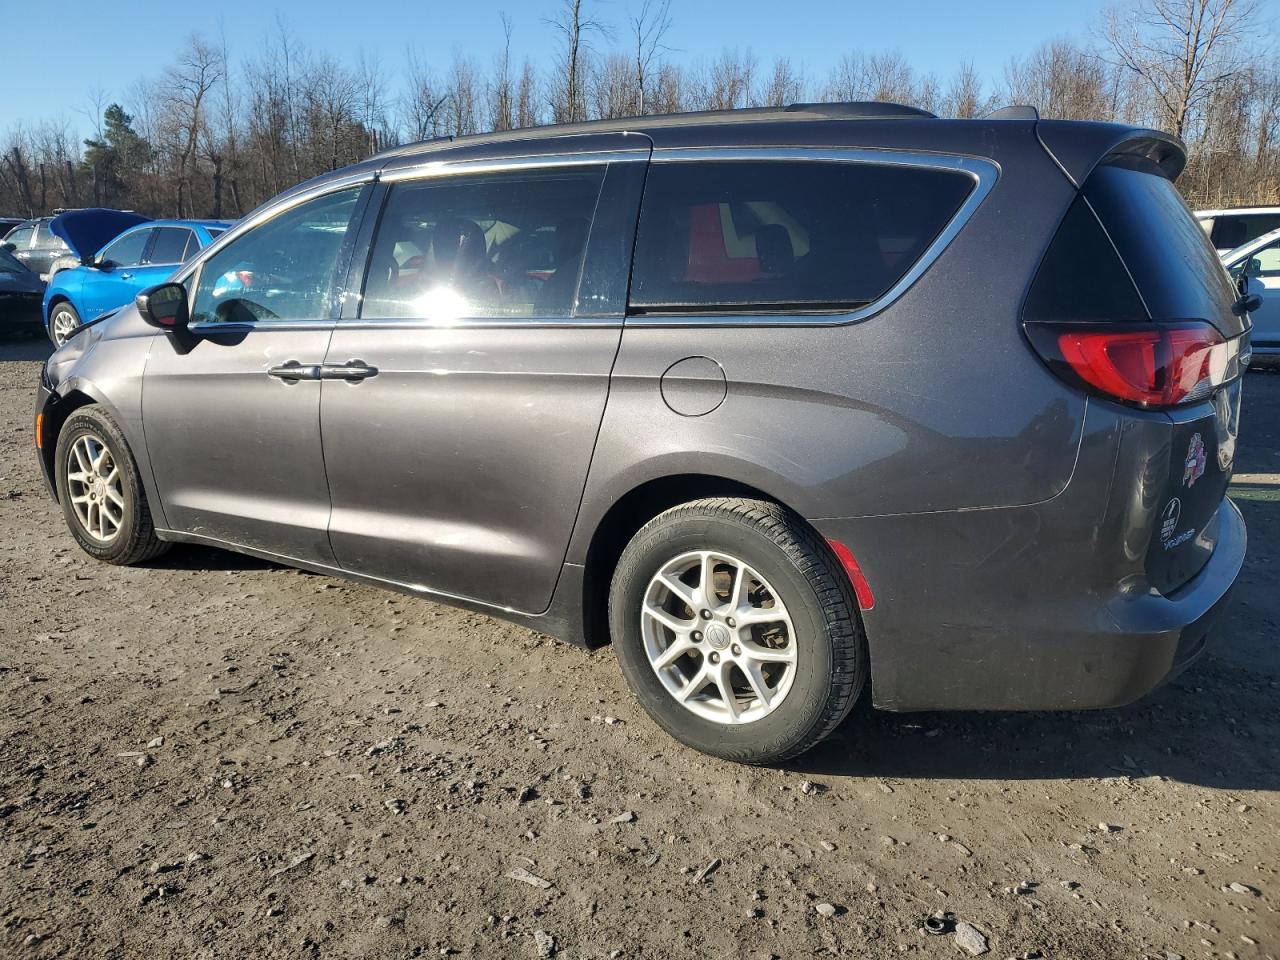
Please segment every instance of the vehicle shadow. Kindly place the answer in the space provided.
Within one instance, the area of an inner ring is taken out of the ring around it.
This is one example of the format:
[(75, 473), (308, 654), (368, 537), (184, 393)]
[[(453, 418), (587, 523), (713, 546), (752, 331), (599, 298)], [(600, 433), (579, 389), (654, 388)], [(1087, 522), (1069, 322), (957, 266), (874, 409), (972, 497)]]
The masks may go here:
[(1280, 541), (1280, 484), (1233, 485), (1232, 493), (1247, 520), (1251, 547), (1227, 614), (1211, 635), (1209, 651), (1177, 679), (1133, 705), (1115, 710), (1010, 714), (952, 713), (896, 714), (872, 710), (865, 701), (828, 741), (786, 767), (817, 777), (870, 776), (895, 779), (984, 778), (1010, 780), (1160, 776), (1183, 782), (1225, 789), (1280, 790), (1280, 648), (1275, 629), (1280, 620), (1280, 569), (1274, 545)]
[(279, 564), (252, 556), (208, 546), (179, 543), (166, 553), (146, 563), (147, 567), (166, 570), (197, 572), (259, 571), (282, 568)]
[(24, 337), (0, 336), (0, 363), (7, 362), (21, 362), (44, 361), (53, 352), (53, 347), (49, 340), (43, 336)]

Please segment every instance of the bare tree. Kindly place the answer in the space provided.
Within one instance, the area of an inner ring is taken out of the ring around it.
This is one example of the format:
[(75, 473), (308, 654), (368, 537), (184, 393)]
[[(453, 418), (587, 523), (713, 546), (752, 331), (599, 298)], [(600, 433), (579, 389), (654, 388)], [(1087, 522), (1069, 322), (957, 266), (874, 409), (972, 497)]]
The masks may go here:
[(586, 120), (586, 107), (584, 94), (584, 64), (593, 36), (608, 37), (609, 31), (604, 22), (585, 15), (584, 6), (589, 0), (561, 0), (560, 10), (555, 17), (545, 21), (562, 39), (562, 71), (554, 84), (552, 107), (555, 122), (568, 123)]
[(667, 50), (664, 40), (672, 25), (670, 13), (671, 0), (643, 0), (639, 12), (631, 17), (630, 24), (634, 58), (634, 66), (637, 95), (636, 113), (642, 115), (650, 111), (647, 94), (653, 68), (658, 57)]
[(179, 216), (194, 215), (190, 200), (192, 172), (197, 160), (197, 146), (206, 123), (206, 101), (211, 91), (223, 78), (221, 53), (198, 35), (192, 35), (179, 55), (178, 62), (166, 73), (165, 98), (168, 115), (168, 126), (177, 158), (176, 181), (176, 206)]
[(514, 97), (511, 67), (511, 50), (512, 22), (506, 12), (499, 13), (503, 29), (504, 39), (503, 49), (495, 64), (495, 77), (489, 91), (489, 125), (492, 130), (503, 131), (512, 129), (515, 125)]
[(1239, 73), (1246, 63), (1241, 42), (1257, 28), (1258, 0), (1132, 0), (1127, 6), (1108, 9), (1101, 31), (1113, 62), (1141, 78), (1160, 106), (1162, 126), (1179, 136), (1184, 136), (1195, 112), (1200, 111), (1220, 87)]
[(456, 52), (452, 61), (445, 105), (449, 135), (457, 137), (479, 132), (479, 110), (481, 98), (479, 78), (473, 60)]
[(952, 78), (941, 107), (943, 114), (950, 117), (966, 119), (980, 117), (989, 112), (991, 107), (991, 99), (983, 95), (983, 81), (971, 61), (963, 61)]
[(1035, 106), (1044, 117), (1064, 119), (1108, 119), (1115, 116), (1122, 102), (1129, 99), (1123, 84), (1123, 77), (1112, 76), (1106, 62), (1066, 40), (1058, 40), (1040, 45), (1027, 58), (1011, 60), (1005, 71), (1005, 98), (1010, 102)]
[(438, 82), (429, 68), (412, 48), (407, 55), (408, 87), (402, 105), (403, 118), (409, 129), (408, 136), (411, 141), (420, 141), (441, 135), (442, 126), (442, 110), (449, 96), (443, 85)]
[(523, 64), (519, 81), (517, 86), (515, 112), (515, 125), (520, 128), (536, 126), (539, 122), (537, 78), (532, 63), (526, 59)]
[(804, 100), (804, 80), (802, 74), (794, 68), (790, 59), (785, 57), (778, 57), (773, 62), (772, 71), (760, 94), (760, 105), (765, 106), (781, 107)]

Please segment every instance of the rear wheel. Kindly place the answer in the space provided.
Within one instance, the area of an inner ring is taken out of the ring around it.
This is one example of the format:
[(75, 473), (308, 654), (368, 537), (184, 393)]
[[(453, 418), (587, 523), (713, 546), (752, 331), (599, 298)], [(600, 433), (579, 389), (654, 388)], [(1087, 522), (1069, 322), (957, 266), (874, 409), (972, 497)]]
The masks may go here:
[(802, 520), (772, 502), (741, 499), (708, 499), (685, 504), (660, 514), (637, 533), (618, 560), (610, 595), (610, 623), (615, 651), (628, 684), (653, 719), (676, 739), (701, 751), (727, 759), (755, 763), (778, 762), (805, 752), (826, 737), (850, 711), (867, 676), (865, 644), (849, 584), (828, 547)]
[(64, 301), (57, 304), (51, 311), (49, 325), (49, 336), (56, 347), (61, 347), (71, 335), (80, 325), (80, 319), (77, 312), (69, 302)]
[(60, 432), (55, 453), (55, 480), (66, 523), (82, 549), (96, 559), (119, 565), (135, 564), (161, 555), (170, 545), (158, 539), (136, 465), (123, 435), (113, 418), (98, 406), (86, 406), (70, 416)]

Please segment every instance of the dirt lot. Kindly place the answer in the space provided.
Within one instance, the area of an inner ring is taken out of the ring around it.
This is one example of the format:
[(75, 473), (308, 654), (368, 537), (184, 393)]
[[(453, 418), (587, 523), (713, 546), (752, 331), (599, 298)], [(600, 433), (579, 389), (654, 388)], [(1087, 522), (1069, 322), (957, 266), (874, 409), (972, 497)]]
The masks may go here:
[(788, 769), (750, 769), (709, 760), (671, 743), (631, 702), (608, 650), (590, 654), (477, 615), (210, 550), (179, 548), (144, 570), (100, 566), (78, 552), (42, 487), (30, 449), (30, 404), (42, 345), (0, 342), (0, 956), (98, 957), (661, 957), (962, 956), (956, 937), (924, 934), (923, 918), (944, 909), (990, 938), (990, 957), (1280, 957), (1280, 374), (1250, 374), (1237, 496), (1250, 524), (1250, 556), (1234, 607), (1210, 655), (1181, 680), (1128, 710), (1080, 715), (887, 715), (860, 707), (831, 743)]

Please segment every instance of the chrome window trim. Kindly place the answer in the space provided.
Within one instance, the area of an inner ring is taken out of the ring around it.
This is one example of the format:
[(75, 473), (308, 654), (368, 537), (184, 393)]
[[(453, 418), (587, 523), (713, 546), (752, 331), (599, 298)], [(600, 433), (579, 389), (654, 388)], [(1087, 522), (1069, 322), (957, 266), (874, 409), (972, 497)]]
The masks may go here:
[(199, 335), (244, 333), (261, 330), (285, 329), (296, 330), (302, 329), (379, 330), (441, 330), (482, 328), (497, 329), (552, 328), (579, 329), (583, 328), (618, 329), (623, 326), (623, 318), (582, 317), (578, 318), (470, 318), (447, 322), (406, 318), (331, 320), (267, 320), (248, 322), (206, 322), (191, 323), (188, 329)]
[(1000, 174), (1000, 168), (994, 161), (984, 158), (891, 149), (859, 148), (693, 148), (654, 149), (651, 163), (667, 163), (718, 160), (845, 162), (926, 168), (962, 173), (974, 179), (974, 188), (940, 233), (902, 277), (883, 295), (871, 303), (851, 311), (791, 310), (784, 312), (745, 311), (717, 313), (707, 311), (627, 313), (627, 327), (784, 326), (839, 326), (860, 322), (882, 311), (906, 292), (929, 268), (960, 232), (990, 192)]
[(563, 167), (606, 164), (617, 162), (633, 162), (649, 160), (650, 151), (647, 147), (634, 149), (538, 155), (494, 159), (434, 160), (385, 172), (380, 178), (381, 182), (390, 183), (431, 178), (494, 172), (503, 172), (550, 167)]
[[(230, 227), (208, 244), (174, 276), (172, 281), (185, 284), (196, 278), (187, 291), (192, 297), (204, 261), (245, 233), (301, 204), (328, 194), (376, 182), (393, 183), (456, 175), (549, 167), (592, 165), (649, 160), (650, 149), (646, 147), (624, 150), (548, 154), (495, 159), (451, 160), (433, 160), (384, 173), (380, 170), (370, 170), (326, 181), (266, 205)], [(478, 318), (445, 323), (409, 320), (417, 327), (449, 327), (471, 324), (490, 326), (559, 325), (579, 326), (599, 319), (590, 317), (577, 320), (570, 318), (555, 318), (542, 321), (533, 318), (523, 320)], [(308, 321), (263, 321), (272, 327), (313, 323)], [(193, 331), (209, 330), (217, 324), (191, 324)], [(242, 329), (258, 329), (258, 324), (242, 325)], [(353, 321), (342, 321), (344, 329), (350, 329)], [(620, 325), (620, 317), (608, 325)]]

